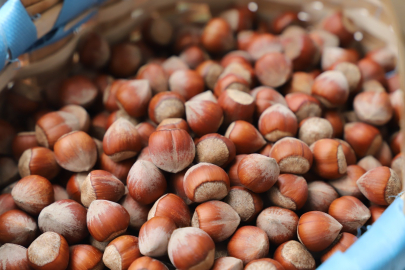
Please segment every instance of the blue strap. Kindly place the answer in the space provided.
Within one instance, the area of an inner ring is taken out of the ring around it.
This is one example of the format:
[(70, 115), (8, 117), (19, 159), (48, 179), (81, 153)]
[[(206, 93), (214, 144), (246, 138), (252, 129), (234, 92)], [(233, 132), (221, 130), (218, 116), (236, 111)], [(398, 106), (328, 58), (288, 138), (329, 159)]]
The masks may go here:
[(2, 45), (0, 45), (0, 69), (4, 66), (8, 53), (10, 53), (9, 58), (12, 59), (17, 57), (26, 51), (37, 39), (37, 33), (36, 28), (21, 2), (18, 0), (9, 0), (0, 8), (0, 36)]
[(62, 8), (58, 18), (55, 24), (56, 28), (68, 22), (86, 10), (93, 6), (94, 6), (106, 0), (65, 0)]
[(358, 270), (401, 270), (405, 269), (405, 217), (402, 210), (404, 202), (401, 198), (397, 198), (384, 212), (377, 222), (375, 222), (367, 232), (363, 235), (344, 253), (336, 253), (318, 268), (318, 270), (339, 270), (343, 269)]

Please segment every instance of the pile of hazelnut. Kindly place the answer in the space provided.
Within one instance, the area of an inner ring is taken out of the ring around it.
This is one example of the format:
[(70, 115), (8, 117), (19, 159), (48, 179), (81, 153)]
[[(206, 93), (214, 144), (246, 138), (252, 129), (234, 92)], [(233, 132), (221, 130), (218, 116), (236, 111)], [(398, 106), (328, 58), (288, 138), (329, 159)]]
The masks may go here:
[(375, 221), (402, 190), (402, 134), (397, 132), (404, 104), (395, 69), (395, 55), (384, 46), (362, 56), (354, 37), (355, 28), (351, 21), (338, 11), (326, 17), (318, 27), (307, 28), (296, 12), (283, 12), (271, 22), (262, 21), (244, 6), (225, 10), (205, 25), (175, 25), (162, 18), (148, 19), (140, 30), (143, 39), (111, 45), (98, 33), (89, 34), (78, 48), (79, 59), (67, 78), (57, 78), (45, 87), (35, 87), (30, 80), (18, 81), (7, 92), (0, 129), (0, 269), (62, 270), (66, 269), (161, 270), (165, 269), (222, 270), (314, 269), (337, 251), (344, 251)]

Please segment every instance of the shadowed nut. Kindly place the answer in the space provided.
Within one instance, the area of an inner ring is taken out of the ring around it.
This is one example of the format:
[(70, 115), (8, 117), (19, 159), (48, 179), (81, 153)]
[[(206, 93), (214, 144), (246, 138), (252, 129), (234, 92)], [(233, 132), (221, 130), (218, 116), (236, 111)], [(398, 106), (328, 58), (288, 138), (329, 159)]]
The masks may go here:
[(330, 205), (333, 201), (339, 197), (338, 193), (335, 190), (331, 185), (322, 181), (313, 181), (308, 184), (308, 195), (307, 200), (304, 206), (305, 211), (321, 211), (327, 213)]
[(263, 202), (260, 196), (256, 194), (244, 187), (238, 186), (232, 186), (228, 194), (223, 200), (228, 204), (238, 213), (240, 217), (242, 222), (248, 222), (253, 220), (256, 216), (263, 208)]

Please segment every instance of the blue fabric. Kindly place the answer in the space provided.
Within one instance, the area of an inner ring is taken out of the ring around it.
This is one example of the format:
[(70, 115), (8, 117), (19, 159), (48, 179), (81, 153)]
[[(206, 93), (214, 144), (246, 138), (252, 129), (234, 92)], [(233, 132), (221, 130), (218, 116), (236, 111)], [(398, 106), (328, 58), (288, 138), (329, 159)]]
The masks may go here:
[(55, 28), (57, 28), (60, 26), (65, 24), (83, 12), (91, 7), (96, 5), (98, 1), (96, 0), (65, 0), (62, 8), (58, 18), (55, 24)]
[(0, 46), (0, 70), (4, 65), (8, 52), (10, 52), (10, 59), (16, 58), (27, 50), (37, 39), (37, 33), (36, 28), (21, 2), (18, 0), (9, 0), (0, 8), (0, 43), (3, 43)]
[(367, 232), (363, 235), (344, 253), (336, 253), (318, 268), (318, 270), (340, 270), (344, 269), (357, 270), (405, 270), (405, 216), (402, 211), (404, 202), (401, 198), (397, 198), (387, 209), (378, 220), (371, 227)]

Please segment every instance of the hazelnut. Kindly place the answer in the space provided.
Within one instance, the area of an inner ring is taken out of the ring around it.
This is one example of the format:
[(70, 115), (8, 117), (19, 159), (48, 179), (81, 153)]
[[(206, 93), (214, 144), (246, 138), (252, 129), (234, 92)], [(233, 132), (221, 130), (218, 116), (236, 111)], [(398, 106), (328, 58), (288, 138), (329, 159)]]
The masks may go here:
[(327, 213), (330, 205), (333, 201), (339, 197), (338, 193), (335, 190), (331, 185), (322, 181), (313, 181), (308, 184), (308, 195), (307, 200), (304, 206), (304, 211), (321, 211)]
[[(238, 50), (241, 50), (246, 51), (249, 45), (254, 38), (260, 35), (258, 32), (251, 30), (242, 30), (237, 33), (237, 46)], [(280, 47), (281, 49), (281, 44)]]
[(148, 144), (148, 141), (150, 136), (156, 129), (156, 127), (150, 123), (148, 122), (142, 122), (137, 125), (136, 126), (139, 136), (140, 134), (142, 144), (145, 148)]
[(313, 257), (309, 251), (300, 243), (294, 240), (289, 241), (284, 243), (277, 248), (274, 254), (274, 259), (280, 263), (286, 270), (299, 270), (297, 269), (306, 270), (314, 270), (316, 266), (315, 261)]
[(357, 164), (358, 165), (367, 171), (368, 171), (375, 168), (382, 166), (382, 164), (374, 157), (370, 155), (368, 155), (359, 160)]
[(340, 42), (338, 36), (328, 31), (321, 29), (317, 29), (315, 28), (308, 33), (310, 37), (313, 41), (319, 48), (323, 52), (324, 48), (331, 47), (336, 47), (338, 48)]
[[(188, 132), (190, 132), (190, 129), (187, 123), (184, 119), (180, 118), (166, 118), (160, 123), (154, 131), (162, 130), (167, 129), (182, 129)], [(148, 139), (150, 136), (150, 135), (154, 132), (150, 132)]]
[(229, 205), (221, 201), (208, 201), (197, 206), (191, 221), (191, 226), (199, 228), (206, 232), (215, 242), (221, 242), (229, 238), (236, 230), (240, 222), (240, 217), (236, 211)]
[(201, 42), (204, 48), (212, 53), (220, 53), (231, 50), (235, 46), (235, 42), (231, 28), (227, 21), (221, 18), (212, 18), (206, 25), (201, 36)]
[(168, 193), (159, 198), (154, 204), (149, 212), (148, 216), (148, 220), (156, 216), (160, 216), (167, 217), (173, 220), (178, 228), (190, 226), (191, 219), (191, 215), (188, 207), (182, 199), (178, 196), (174, 194)]
[(361, 87), (362, 81), (362, 75), (357, 65), (349, 62), (338, 62), (331, 67), (331, 70), (341, 71), (346, 78), (349, 86), (349, 92), (351, 93), (355, 93), (359, 91)]
[[(136, 161), (141, 160), (146, 160), (152, 162), (152, 160), (150, 156), (149, 147), (145, 147), (145, 149), (144, 147), (138, 156), (136, 160)], [(131, 167), (133, 164), (132, 162)]]
[(124, 161), (119, 162), (115, 162), (109, 157), (103, 153), (100, 158), (100, 169), (109, 172), (125, 184), (127, 179), (128, 174), (131, 168), (135, 161), (135, 159), (133, 158), (124, 160)]
[(111, 48), (111, 54), (109, 66), (109, 70), (114, 76), (119, 77), (127, 77), (133, 75), (137, 71), (141, 64), (142, 58), (142, 54), (140, 48), (135, 45), (128, 43), (121, 43), (116, 45)]
[(293, 211), (286, 209), (274, 206), (265, 209), (261, 212), (257, 218), (256, 225), (264, 231), (265, 231), (271, 244), (280, 245), (286, 242), (295, 238), (297, 233), (297, 227), (299, 218)]
[(358, 52), (357, 51), (353, 49), (348, 49), (342, 48), (335, 46), (337, 47), (325, 47), (323, 50), (321, 61), (322, 70), (328, 70), (332, 68), (332, 66), (337, 64), (338, 63), (343, 62), (347, 62), (355, 64), (357, 64), (358, 61), (360, 57)]
[(301, 122), (304, 119), (310, 117), (320, 117), (322, 113), (321, 103), (315, 98), (309, 95), (304, 93), (297, 92), (295, 93), (286, 94), (285, 99), (286, 103), (291, 111), (295, 114), (297, 118), (297, 122)]
[(352, 234), (345, 232), (343, 232), (340, 238), (336, 244), (323, 255), (322, 254), (321, 261), (321, 262), (325, 262), (328, 259), (335, 253), (339, 251), (342, 252), (346, 251), (357, 239), (357, 237)]
[(391, 166), (390, 166), (392, 170), (396, 172), (398, 176), (402, 181), (403, 177), (403, 157), (402, 153), (398, 153), (392, 161)]
[(346, 173), (347, 169), (347, 165), (345, 156), (341, 145), (338, 141), (331, 139), (320, 139), (311, 145), (310, 149), (312, 150), (314, 160), (313, 169), (317, 174), (323, 178), (328, 179), (334, 179), (338, 178), (342, 176)]
[(13, 199), (12, 195), (8, 193), (4, 194), (0, 194), (0, 215), (10, 210), (19, 209)]
[(267, 193), (269, 199), (272, 204), (278, 206), (295, 211), (301, 209), (304, 205), (307, 199), (308, 193), (308, 189), (306, 180), (302, 177), (290, 174), (282, 174), (279, 175), (276, 183)]
[(156, 166), (162, 170), (174, 173), (181, 171), (191, 164), (195, 156), (195, 145), (189, 134), (184, 129), (172, 129), (170, 130), (159, 130), (152, 133), (149, 139), (149, 150), (151, 159)]
[(222, 92), (218, 99), (218, 103), (223, 110), (224, 118), (224, 125), (228, 125), (233, 122), (237, 120), (241, 120), (250, 121), (253, 115), (255, 107), (254, 98), (250, 94), (237, 90), (228, 88), (228, 89)]
[(185, 192), (184, 185), (184, 177), (187, 171), (187, 169), (184, 170), (179, 172), (171, 175), (169, 181), (169, 190), (179, 197), (188, 205), (192, 204), (193, 202), (189, 199), (188, 198)]
[(21, 132), (17, 134), (16, 135), (12, 142), (12, 150), (13, 156), (16, 160), (20, 160), (19, 159), (25, 150), (38, 146), (37, 140), (36, 139), (35, 132)]
[(358, 158), (361, 158), (368, 155), (373, 155), (377, 153), (381, 146), (382, 142), (382, 137), (378, 129), (368, 124), (360, 122), (352, 122), (354, 123), (349, 123), (344, 126), (344, 140), (352, 147)]
[(269, 107), (278, 103), (287, 106), (287, 103), (283, 96), (273, 88), (264, 86), (260, 86), (255, 88), (251, 91), (251, 95), (253, 96), (255, 100), (255, 104), (256, 116), (258, 117)]
[(243, 268), (243, 264), (242, 260), (232, 257), (223, 257), (215, 259), (213, 267), (212, 266), (211, 270), (242, 270)]
[(246, 29), (250, 29), (252, 28), (253, 20), (253, 12), (252, 12), (246, 7), (234, 7), (236, 8), (232, 8), (225, 10), (218, 16), (226, 20), (229, 24), (233, 31), (237, 31), (238, 32)]
[(84, 132), (80, 131), (74, 131), (63, 136), (55, 143), (54, 150), (55, 157), (58, 164), (63, 168), (70, 171), (75, 172), (81, 172), (90, 170), (95, 164), (97, 160), (97, 148), (95, 143), (91, 137)]
[(403, 138), (403, 132), (398, 131), (393, 134), (390, 139), (390, 147), (394, 155), (401, 153), (401, 150)]
[(156, 270), (169, 270), (169, 268), (161, 262), (157, 260), (147, 256), (144, 256), (139, 258), (134, 261), (133, 262), (128, 269), (129, 270), (141, 270), (145, 269)]
[(282, 42), (285, 55), (292, 61), (293, 69), (296, 70), (305, 70), (313, 66), (319, 62), (321, 56), (320, 51), (314, 42), (306, 32), (302, 33), (293, 33), (295, 32), (288, 33), (288, 31), (284, 31), (281, 37)]
[(79, 49), (79, 53), (80, 61), (84, 66), (95, 69), (100, 69), (106, 65), (110, 57), (110, 48), (108, 43), (106, 39), (101, 35), (97, 33), (93, 32), (87, 35), (84, 39)]
[(343, 196), (334, 200), (329, 208), (328, 214), (337, 220), (343, 227), (341, 232), (357, 233), (357, 230), (363, 226), (367, 222), (371, 215), (369, 209), (358, 199), (352, 196)]
[(135, 156), (141, 151), (142, 147), (142, 143), (141, 138), (136, 128), (132, 123), (127, 120), (123, 118), (120, 118), (110, 126), (107, 131), (104, 137), (103, 141), (103, 145), (104, 153), (115, 162), (119, 162), (124, 160)]
[(62, 111), (70, 113), (74, 115), (75, 115), (79, 122), (79, 130), (86, 132), (88, 132), (90, 128), (90, 117), (87, 111), (81, 106), (71, 104), (73, 105), (67, 105), (61, 108), (60, 111)]
[(258, 79), (263, 85), (273, 87), (278, 87), (282, 85), (291, 77), (292, 71), (292, 63), (290, 59), (285, 55), (281, 53), (277, 52), (271, 52), (264, 55), (257, 60), (255, 64), (255, 73)]
[(152, 93), (150, 85), (148, 80), (128, 80), (121, 83), (118, 89), (115, 94), (116, 96), (117, 105), (126, 112), (129, 116), (134, 117), (141, 117), (146, 115), (148, 107), (149, 102), (152, 97)]
[(377, 92), (363, 92), (356, 95), (353, 104), (354, 109), (357, 116), (361, 121), (374, 125), (383, 125), (387, 123), (391, 118), (393, 114), (393, 109), (391, 105), (390, 99), (388, 94), (384, 92), (381, 93)]
[(312, 87), (312, 95), (318, 99), (325, 107), (329, 108), (333, 108), (341, 106), (345, 104), (348, 98), (349, 94), (349, 85), (347, 80), (345, 76), (339, 71), (333, 71), (324, 72), (316, 78)]
[(27, 253), (27, 249), (24, 247), (19, 245), (8, 243), (6, 243), (0, 247), (0, 266), (2, 269), (17, 270), (28, 270), (32, 269), (28, 262)]
[(107, 125), (108, 117), (111, 115), (107, 112), (102, 112), (96, 115), (91, 119), (90, 134), (95, 137), (99, 139), (101, 139), (103, 138), (107, 128)]
[(208, 89), (214, 89), (217, 81), (219, 77), (223, 70), (223, 67), (219, 64), (215, 62), (212, 60), (206, 60), (196, 67), (196, 70), (201, 76), (204, 80), (205, 84)]
[(109, 243), (106, 248), (103, 254), (103, 261), (104, 265), (113, 270), (128, 269), (132, 262), (136, 260), (137, 258), (141, 257), (140, 250), (138, 246), (138, 238), (134, 236), (128, 235), (124, 235), (116, 238)]
[(66, 189), (59, 185), (54, 185), (56, 184), (52, 185), (54, 190), (54, 195), (55, 201), (61, 201), (59, 200), (69, 199), (69, 196), (66, 190)]
[(343, 226), (335, 219), (331, 216), (323, 212), (317, 211), (311, 211), (307, 212), (301, 216), (298, 223), (297, 232), (298, 238), (303, 245), (310, 251), (316, 252), (324, 250), (333, 243), (338, 236)]
[(271, 34), (267, 33), (255, 33), (247, 37), (250, 39), (250, 42), (246, 44), (246, 50), (254, 61), (258, 61), (260, 58), (269, 53), (278, 53), (282, 51), (283, 49), (281, 42), (279, 38)]
[(239, 90), (239, 91), (248, 93), (250, 90), (250, 86), (248, 81), (247, 81), (243, 78), (235, 74), (230, 73), (218, 79), (213, 90), (216, 97), (219, 97), (222, 93), (228, 89)]
[(123, 110), (118, 110), (113, 112), (109, 115), (106, 126), (107, 130), (111, 125), (119, 119), (122, 118), (129, 121), (131, 123), (135, 126), (139, 124), (138, 120), (130, 116)]
[(298, 135), (299, 139), (306, 143), (308, 145), (310, 145), (321, 139), (332, 138), (333, 132), (333, 128), (329, 121), (323, 118), (317, 117), (312, 117), (305, 119), (300, 123), (300, 127)]
[(299, 24), (300, 22), (298, 18), (298, 13), (293, 11), (286, 11), (284, 12), (283, 12), (277, 16), (276, 16), (272, 22), (272, 28), (274, 32), (274, 33), (279, 34), (285, 29), (289, 26), (292, 25)]
[(260, 196), (254, 193), (246, 188), (238, 186), (232, 186), (228, 194), (223, 200), (228, 204), (238, 213), (240, 217), (242, 222), (248, 222), (252, 221), (263, 208), (263, 202)]
[(263, 137), (255, 127), (251, 124), (247, 122), (242, 120), (238, 120), (230, 124), (227, 130), (226, 129), (225, 137), (229, 138), (235, 145), (237, 154), (247, 154), (255, 152), (262, 148), (266, 143)]
[(201, 100), (211, 101), (215, 103), (217, 103), (217, 98), (216, 98), (211, 90), (207, 90), (207, 91), (201, 93), (195, 96), (188, 101), (203, 101)]
[(146, 21), (143, 26), (142, 33), (143, 37), (153, 46), (162, 47), (169, 45), (173, 37), (174, 29), (171, 23), (167, 20), (158, 16), (157, 18), (152, 18)]
[(109, 172), (101, 170), (93, 170), (88, 174), (86, 178), (81, 185), (81, 202), (85, 207), (89, 207), (91, 203), (95, 200), (107, 200), (116, 202), (123, 196), (125, 192), (125, 188), (123, 183), (112, 174)]
[(272, 259), (267, 258), (264, 258), (260, 259), (254, 260), (247, 264), (245, 268), (247, 270), (251, 269), (252, 270), (267, 270), (265, 269), (283, 270), (284, 268), (280, 263)]
[[(242, 78), (252, 87), (255, 83), (255, 75), (254, 70), (251, 64), (244, 58), (240, 56), (231, 56), (227, 58), (229, 59), (224, 58), (221, 62), (225, 60), (230, 61), (225, 67), (225, 68), (219, 77), (219, 79), (220, 79), (228, 75), (228, 74), (232, 74), (238, 76)], [(233, 51), (236, 52), (238, 51)]]
[(274, 158), (277, 162), (280, 168), (280, 173), (304, 174), (309, 171), (312, 165), (313, 160), (313, 156), (311, 151), (309, 147), (303, 142), (297, 139), (288, 137), (280, 140), (275, 143), (271, 149), (269, 153), (269, 157)]
[(177, 70), (170, 75), (169, 82), (169, 87), (172, 92), (177, 93), (182, 96), (186, 100), (188, 100), (194, 96), (204, 91), (205, 85), (203, 78), (200, 74), (193, 70)]
[(184, 114), (185, 110), (184, 104), (185, 102), (184, 98), (178, 94), (173, 92), (161, 92), (154, 96), (151, 100), (149, 104), (148, 113), (150, 119), (154, 122), (158, 124), (167, 118), (182, 118)]
[(75, 115), (65, 112), (59, 111), (57, 112), (51, 112), (46, 114), (39, 119), (36, 124), (35, 128), (36, 136), (38, 144), (47, 148), (53, 148), (57, 140), (65, 134), (80, 129), (80, 125), (79, 121)]
[(385, 47), (381, 47), (370, 51), (366, 54), (366, 58), (369, 58), (384, 68), (385, 72), (389, 72), (395, 69), (397, 62), (397, 56), (392, 49), (387, 46)]
[(223, 122), (223, 111), (220, 105), (211, 101), (207, 100), (197, 100), (193, 101), (189, 101), (185, 103), (185, 106), (187, 122), (193, 132), (198, 136), (203, 136), (209, 133), (213, 133), (217, 131)]
[(126, 82), (126, 80), (121, 79), (117, 79), (110, 83), (104, 91), (103, 96), (103, 102), (105, 109), (111, 112), (115, 111), (119, 109), (116, 98), (116, 93), (120, 87), (120, 86)]
[(291, 137), (296, 135), (297, 129), (297, 119), (294, 113), (289, 109), (285, 106), (280, 104), (274, 104), (265, 110), (261, 115), (259, 119), (258, 126), (260, 132), (268, 141), (273, 142), (277, 141), (285, 137)]
[(354, 33), (356, 30), (356, 26), (355, 26), (353, 21), (349, 18), (342, 12), (339, 11), (334, 13), (327, 17), (326, 17), (322, 23), (322, 27), (323, 29), (332, 33), (338, 36), (340, 43), (342, 46), (346, 46), (350, 44), (353, 40), (354, 38)]
[(139, 232), (139, 249), (142, 254), (146, 256), (152, 256), (156, 257), (163, 256), (167, 253), (167, 249), (170, 237), (173, 232), (177, 227), (173, 221), (170, 218), (162, 216), (163, 217), (154, 217), (149, 220), (143, 224)]
[(143, 80), (143, 79), (148, 81), (153, 94), (156, 94), (162, 92), (168, 91), (168, 79), (164, 70), (161, 65), (154, 63), (149, 63), (139, 68), (136, 78), (138, 80)]
[(90, 235), (89, 239), (89, 243), (98, 250), (102, 252), (106, 251), (105, 250), (105, 249), (109, 243), (109, 241), (104, 242), (100, 242), (96, 240)]
[(242, 184), (240, 182), (237, 171), (239, 164), (242, 159), (247, 156), (246, 154), (242, 154), (240, 155), (236, 155), (235, 158), (231, 164), (230, 164), (227, 172), (230, 180), (231, 186), (242, 186)]
[(371, 170), (363, 174), (357, 181), (357, 185), (361, 192), (367, 199), (376, 204), (381, 205), (388, 205), (392, 203), (397, 195), (401, 192), (402, 188), (402, 183), (400, 179), (396, 173), (391, 169), (387, 167), (382, 166)]
[(229, 178), (225, 171), (221, 168), (213, 164), (207, 163), (200, 163), (195, 165), (188, 169), (184, 177), (184, 186), (185, 192), (187, 196), (191, 201), (196, 202), (202, 202), (210, 200), (221, 200), (228, 194), (230, 186)]
[(261, 193), (266, 191), (270, 189), (276, 182), (280, 172), (280, 169), (275, 159), (258, 154), (250, 154), (241, 160), (238, 166), (237, 173), (241, 184), (252, 191), (257, 193)]
[(117, 203), (105, 200), (94, 200), (90, 205), (87, 212), (87, 226), (90, 233), (93, 238), (98, 241), (103, 242), (110, 241), (120, 235), (126, 232), (129, 222), (130, 217), (127, 211), (122, 206)]
[(38, 215), (42, 209), (54, 202), (54, 193), (52, 185), (46, 178), (39, 176), (35, 175), (32, 175), (21, 178), (23, 179), (19, 180), (12, 190), (11, 194), (15, 202), (19, 208), (32, 215)]
[(10, 210), (0, 215), (0, 243), (10, 243), (23, 246), (28, 246), (35, 239), (38, 232), (38, 228), (35, 220), (30, 216), (24, 212), (20, 210)]
[(257, 227), (253, 226), (243, 226), (237, 230), (231, 238), (228, 244), (227, 249), (230, 257), (231, 256), (242, 260), (244, 265), (254, 260), (266, 257), (269, 251), (269, 240), (267, 234), (261, 229)]
[(209, 58), (209, 57), (206, 52), (199, 47), (194, 45), (187, 48), (183, 50), (179, 56), (189, 67), (193, 69), (197, 68), (197, 66)]
[(87, 108), (91, 106), (95, 101), (98, 95), (98, 90), (95, 84), (91, 80), (84, 76), (80, 75), (76, 75), (64, 80), (59, 91), (59, 97), (61, 105), (78, 105)]
[(166, 77), (169, 78), (175, 71), (182, 70), (188, 70), (189, 68), (189, 66), (180, 58), (176, 56), (172, 56), (168, 58), (161, 64), (161, 65), (164, 70), (166, 74)]
[(125, 208), (130, 216), (130, 218), (129, 227), (133, 229), (139, 230), (143, 224), (147, 221), (148, 214), (150, 210), (151, 206), (141, 204), (137, 202), (129, 195), (125, 195), (120, 201), (119, 203)]
[(45, 232), (33, 241), (27, 250), (27, 254), (28, 262), (31, 267), (35, 269), (66, 269), (68, 265), (69, 261), (69, 246), (64, 237), (54, 232)]
[(66, 190), (69, 196), (69, 198), (79, 203), (81, 203), (81, 185), (84, 181), (86, 178), (88, 174), (88, 172), (82, 172), (84, 173), (79, 173), (73, 174), (70, 178), (67, 183)]
[(363, 199), (364, 198), (358, 187), (356, 183), (359, 178), (365, 173), (366, 173), (366, 170), (361, 167), (357, 165), (351, 165), (347, 167), (347, 170), (346, 175), (338, 179), (329, 181), (329, 184), (333, 186), (334, 189), (338, 192), (340, 196), (351, 196), (355, 197), (359, 199)]
[(262, 155), (269, 156), (270, 151), (273, 146), (273, 144), (271, 143), (267, 143), (266, 146), (261, 149), (258, 153)]
[(70, 255), (69, 264), (67, 270), (82, 269), (88, 269), (101, 270), (104, 266), (102, 260), (102, 253), (96, 248), (90, 245), (80, 244), (82, 245), (75, 245), (70, 247)]
[(374, 80), (369, 80), (363, 83), (362, 88), (362, 92), (372, 92), (385, 93), (386, 91), (384, 87), (381, 83), (376, 80), (372, 79)]
[(136, 161), (129, 172), (127, 180), (128, 191), (132, 198), (136, 201), (142, 204), (149, 204), (154, 202), (165, 193), (167, 185), (166, 180), (164, 176), (160, 170), (151, 162), (144, 160)]
[(78, 203), (74, 201), (69, 199), (59, 201), (55, 202), (44, 208), (41, 212), (38, 217), (38, 225), (42, 233), (50, 231), (55, 232), (63, 236), (69, 244), (77, 243), (83, 240), (88, 234), (86, 223), (86, 216), (87, 212), (85, 208)]
[(59, 173), (60, 169), (59, 165), (56, 161), (55, 156), (53, 152), (47, 148), (41, 147), (32, 147), (34, 148), (27, 149), (21, 156), (18, 163), (19, 173), (22, 178), (29, 175), (37, 175), (42, 176), (48, 179), (52, 179)]
[(213, 266), (214, 262), (215, 246), (214, 242), (208, 234), (199, 228), (188, 227), (174, 230), (170, 239), (168, 247), (168, 253), (171, 263), (178, 269), (209, 269)]
[(203, 162), (207, 163), (211, 163), (218, 166), (222, 167), (226, 167), (231, 161), (233, 161), (236, 155), (236, 149), (234, 143), (229, 139), (225, 137), (215, 133), (205, 135), (199, 139), (195, 146), (196, 146), (196, 152), (195, 159), (197, 163)]
[(357, 64), (360, 71), (365, 82), (366, 81), (372, 80), (376, 80), (379, 82), (383, 85), (386, 85), (385, 71), (382, 66), (381, 66), (370, 58), (363, 58)]
[(303, 93), (309, 95), (311, 95), (312, 90), (312, 86), (316, 77), (319, 75), (320, 71), (316, 70), (311, 73), (303, 72), (298, 71), (293, 73), (291, 78), (283, 87), (284, 91), (286, 94), (293, 93)]
[[(343, 136), (343, 132), (345, 123), (345, 120), (342, 114), (337, 111), (333, 110), (328, 110), (323, 113), (323, 118), (327, 120), (332, 126), (333, 129), (332, 138), (340, 138)], [(349, 165), (349, 161), (347, 159), (347, 161)]]
[(404, 99), (405, 97), (403, 91), (400, 89), (398, 89), (393, 92), (390, 93), (389, 96), (392, 108), (393, 108), (393, 118), (394, 122), (399, 124), (399, 123), (402, 118), (402, 112), (405, 106)]

